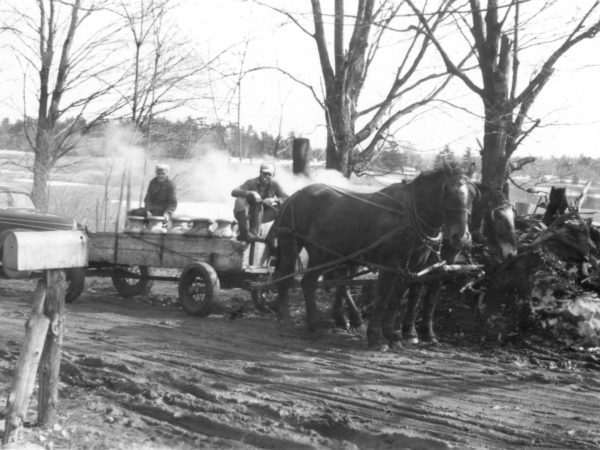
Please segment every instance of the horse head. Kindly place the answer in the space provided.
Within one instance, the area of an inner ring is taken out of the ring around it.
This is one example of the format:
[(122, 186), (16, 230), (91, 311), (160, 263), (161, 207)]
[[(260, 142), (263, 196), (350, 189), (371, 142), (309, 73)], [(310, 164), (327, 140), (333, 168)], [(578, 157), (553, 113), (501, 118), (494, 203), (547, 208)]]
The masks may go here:
[(474, 202), (479, 200), (479, 192), (469, 178), (463, 175), (462, 170), (458, 169), (453, 165), (444, 169), (449, 171), (449, 175), (445, 182), (442, 197), (442, 208), (444, 216), (444, 224), (443, 229), (444, 239), (447, 243), (450, 249), (454, 251), (459, 251), (471, 241), (471, 236), (469, 226), (472, 210)]
[[(431, 230), (435, 227), (441, 228), (444, 239), (453, 250), (459, 251), (470, 241), (469, 222), (474, 200), (478, 194), (477, 190), (468, 178), (464, 176), (462, 170), (457, 165), (445, 163), (442, 168), (432, 171), (424, 172), (414, 180), (415, 186), (423, 186), (418, 199), (415, 194), (415, 200), (420, 206), (422, 222), (428, 223)], [(418, 189), (413, 188), (413, 193)]]
[(483, 234), (492, 249), (497, 252), (503, 260), (516, 256), (517, 252), (517, 240), (515, 228), (515, 218), (516, 214), (513, 206), (507, 199), (503, 192), (490, 186), (480, 185), (481, 195), (481, 201), (476, 203), (476, 209), (483, 210), (482, 224), (483, 230)]

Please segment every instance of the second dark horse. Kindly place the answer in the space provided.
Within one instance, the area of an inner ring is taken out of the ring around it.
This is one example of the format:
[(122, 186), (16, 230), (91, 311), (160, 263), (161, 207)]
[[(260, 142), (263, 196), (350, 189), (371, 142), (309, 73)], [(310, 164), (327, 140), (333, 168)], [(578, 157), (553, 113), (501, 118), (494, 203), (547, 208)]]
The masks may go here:
[(457, 252), (470, 240), (468, 228), (475, 188), (457, 167), (445, 165), (442, 169), (422, 173), (409, 184), (395, 184), (373, 193), (355, 193), (320, 184), (310, 185), (298, 191), (283, 204), (279, 216), (269, 234), (268, 241), (277, 240), (275, 278), (278, 290), (278, 314), (283, 319), (289, 319), (289, 289), (292, 284), (299, 252), (304, 248), (308, 255), (308, 263), (301, 281), (306, 307), (306, 319), (310, 329), (317, 329), (321, 321), (315, 298), (318, 278), (326, 270), (343, 267), (366, 266), (379, 271), (378, 300), (367, 333), (369, 346), (383, 348), (395, 345), (401, 339), (394, 329), (395, 317), (407, 277), (422, 268), (440, 239), (442, 226), (449, 245)]
[[(486, 246), (503, 261), (517, 255), (517, 241), (514, 222), (515, 214), (513, 206), (508, 200), (501, 190), (493, 188), (487, 185), (476, 184), (479, 193), (473, 205), (473, 214), (470, 229), (475, 240), (477, 235), (478, 241)], [(402, 328), (397, 331), (402, 333), (404, 338), (411, 343), (417, 343), (419, 340), (415, 324), (420, 304), (423, 300), (424, 341), (436, 343), (437, 339), (433, 327), (433, 316), (443, 282), (438, 280), (425, 284), (412, 284), (409, 289), (405, 315), (400, 322)], [(444, 241), (441, 250), (440, 259), (452, 264), (456, 262), (461, 252), (454, 249)]]

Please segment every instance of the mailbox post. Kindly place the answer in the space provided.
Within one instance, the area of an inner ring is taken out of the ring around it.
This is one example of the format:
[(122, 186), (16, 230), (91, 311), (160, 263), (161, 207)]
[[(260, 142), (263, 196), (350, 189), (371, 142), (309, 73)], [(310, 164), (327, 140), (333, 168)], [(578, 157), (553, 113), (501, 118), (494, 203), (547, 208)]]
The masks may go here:
[(48, 426), (55, 424), (64, 319), (65, 274), (63, 269), (88, 266), (87, 236), (81, 231), (24, 231), (9, 233), (4, 242), (3, 264), (10, 269), (18, 271), (44, 271), (43, 277), (39, 280), (33, 295), (33, 303), (32, 312), (26, 324), (26, 333), (17, 364), (14, 383), (8, 401), (5, 430), (2, 441), (5, 444), (16, 441), (22, 426), (35, 384), (36, 374), (39, 374), (38, 408), (38, 424)]

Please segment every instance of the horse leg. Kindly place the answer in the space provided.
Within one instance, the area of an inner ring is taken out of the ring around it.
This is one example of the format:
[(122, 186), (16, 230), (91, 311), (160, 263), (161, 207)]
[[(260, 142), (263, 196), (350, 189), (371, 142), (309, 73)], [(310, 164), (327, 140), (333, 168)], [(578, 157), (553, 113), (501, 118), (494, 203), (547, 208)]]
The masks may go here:
[(347, 331), (351, 330), (350, 329), (350, 322), (345, 310), (344, 305), (344, 300), (347, 299), (348, 289), (344, 286), (340, 286), (336, 288), (334, 303), (332, 310), (332, 316), (334, 320), (336, 327), (341, 328)]
[(282, 278), (277, 284), (278, 298), (276, 309), (279, 319), (287, 323), (291, 323), (291, 318), (289, 300), (289, 290), (292, 286), (294, 281), (290, 275), (294, 273), (296, 260), (295, 244), (290, 237), (280, 238), (276, 251), (276, 268), (273, 276), (275, 280)]
[(395, 324), (396, 316), (402, 297), (405, 293), (406, 289), (403, 282), (400, 277), (396, 277), (393, 283), (392, 289), (390, 291), (390, 297), (381, 324), (383, 336), (387, 339), (390, 347), (402, 348), (402, 347), (400, 334), (395, 331)]
[(350, 289), (346, 287), (345, 292), (345, 302), (348, 310), (348, 314), (350, 319), (350, 325), (352, 329), (357, 329), (363, 326), (363, 322), (362, 315), (360, 310), (357, 306), (354, 300)]
[(385, 351), (389, 348), (383, 337), (382, 326), (384, 315), (387, 311), (391, 296), (394, 295), (393, 289), (394, 285), (394, 277), (387, 273), (381, 273), (379, 279), (376, 301), (372, 313), (367, 330), (368, 347), (371, 349), (375, 349)]
[(432, 343), (436, 344), (439, 342), (434, 332), (433, 327), (433, 316), (440, 290), (442, 285), (442, 281), (437, 281), (432, 283), (426, 293), (424, 303), (424, 317), (426, 326), (425, 335), (425, 340)]
[(316, 303), (316, 297), (315, 295), (317, 286), (317, 282), (320, 274), (315, 271), (309, 271), (302, 277), (301, 284), (306, 307), (306, 319), (309, 330), (314, 331), (319, 327), (321, 320), (320, 313)]
[(424, 289), (422, 283), (414, 283), (409, 287), (408, 296), (406, 309), (406, 313), (402, 320), (402, 335), (410, 344), (417, 344), (419, 341), (418, 335), (415, 324), (419, 306), (421, 297)]

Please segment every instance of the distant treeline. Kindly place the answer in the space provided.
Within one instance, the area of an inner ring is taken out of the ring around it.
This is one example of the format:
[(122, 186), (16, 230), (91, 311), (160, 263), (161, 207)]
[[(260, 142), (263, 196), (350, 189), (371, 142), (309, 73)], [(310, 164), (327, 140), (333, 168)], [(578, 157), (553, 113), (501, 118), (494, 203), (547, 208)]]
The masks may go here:
[(600, 180), (600, 159), (580, 155), (576, 157), (569, 157), (565, 156), (546, 158), (537, 158), (533, 164), (526, 165), (522, 170), (514, 173), (515, 177), (521, 175), (530, 177), (535, 180), (546, 181), (558, 181), (564, 183), (568, 183), (577, 184), (583, 181), (590, 181), (595, 182)]
[[(185, 159), (211, 151), (218, 150), (228, 152), (232, 157), (257, 158), (268, 156), (287, 159), (291, 158), (291, 141), (295, 136), (291, 132), (287, 137), (275, 136), (263, 131), (257, 131), (251, 126), (239, 128), (237, 124), (206, 123), (201, 119), (190, 118), (174, 121), (158, 117), (142, 127), (136, 139), (136, 144), (148, 149), (153, 156)], [(6, 149), (27, 151), (31, 149), (25, 133), (26, 127), (30, 136), (35, 136), (35, 123), (34, 119), (18, 120), (12, 122), (5, 117), (0, 123), (0, 148)], [(75, 143), (74, 154), (91, 154), (99, 156), (111, 149), (105, 149), (101, 143), (109, 132), (114, 129), (114, 125), (129, 126), (127, 121), (116, 121), (100, 123), (91, 128), (82, 139)], [(74, 120), (66, 120), (58, 129), (63, 129), (73, 125)], [(85, 129), (85, 122), (81, 121), (75, 125), (80, 129)], [(322, 152), (315, 150), (314, 156), (319, 157)]]
[[(163, 157), (187, 159), (202, 155), (214, 150), (225, 151), (232, 157), (253, 158), (260, 159), (266, 156), (282, 159), (291, 159), (291, 140), (296, 137), (293, 132), (284, 137), (256, 130), (251, 126), (238, 128), (237, 124), (206, 123), (202, 119), (189, 118), (173, 121), (159, 117), (141, 128), (136, 139), (137, 145), (147, 148), (152, 156), (158, 158)], [(409, 143), (388, 141), (385, 148), (372, 161), (371, 166), (375, 171), (402, 172), (406, 167), (415, 168), (417, 172), (439, 166), (443, 161), (459, 163), (467, 171), (480, 171), (480, 158), (477, 151), (467, 148), (461, 156), (448, 147), (434, 155), (425, 155)], [(581, 155), (576, 157), (537, 158), (535, 162), (524, 167), (512, 175), (524, 175), (535, 179), (558, 180), (562, 182), (578, 183), (582, 180), (600, 180), (600, 159)], [(0, 123), (0, 149), (28, 151), (32, 150), (25, 135), (25, 123), (32, 137), (35, 131), (35, 121), (31, 119), (12, 121), (5, 117)], [(129, 126), (127, 121), (112, 121), (96, 125), (75, 145), (74, 154), (100, 156), (111, 153), (111, 149), (106, 149), (107, 133), (113, 132), (115, 125)], [(324, 151), (311, 142), (313, 159), (324, 160)], [(65, 120), (58, 129), (63, 129), (73, 125), (74, 120)], [(84, 128), (85, 123), (79, 123), (77, 128)]]

